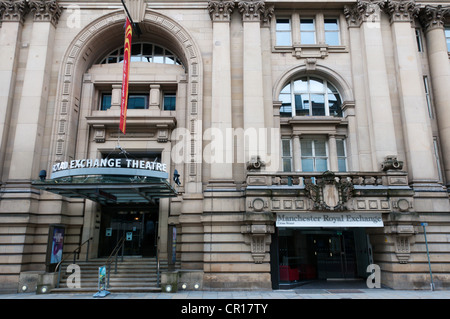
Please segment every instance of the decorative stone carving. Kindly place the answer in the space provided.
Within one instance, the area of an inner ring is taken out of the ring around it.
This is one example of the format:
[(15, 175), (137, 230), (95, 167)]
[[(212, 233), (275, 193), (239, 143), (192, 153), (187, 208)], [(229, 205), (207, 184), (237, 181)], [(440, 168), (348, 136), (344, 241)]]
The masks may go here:
[(28, 13), (29, 9), (25, 0), (17, 1), (10, 0), (8, 1), (0, 1), (0, 22), (13, 21), (19, 22), (23, 23), (26, 15)]
[(94, 132), (94, 141), (97, 143), (104, 143), (106, 138), (106, 129), (105, 125), (95, 125), (93, 126)]
[(410, 246), (410, 237), (408, 236), (396, 236), (395, 245), (395, 252), (400, 264), (404, 264), (408, 263), (410, 256), (411, 251)]
[(421, 23), (426, 30), (429, 30), (433, 28), (443, 28), (445, 21), (445, 16), (450, 15), (450, 6), (443, 7), (442, 5), (434, 6), (426, 5), (424, 9), (422, 9), (419, 18)]
[(359, 27), (362, 22), (376, 22), (380, 20), (380, 13), (385, 4), (384, 0), (371, 1), (369, 0), (358, 0), (356, 4), (351, 6), (344, 6), (344, 14), (350, 27)]
[(59, 6), (56, 0), (52, 0), (48, 1), (44, 0), (39, 0), (37, 1), (29, 1), (29, 6), (32, 13), (34, 13), (34, 21), (45, 21), (50, 22), (54, 25), (57, 24), (62, 12), (62, 7)]
[(342, 211), (347, 209), (345, 205), (352, 196), (353, 188), (353, 182), (346, 180), (337, 180), (333, 172), (328, 171), (323, 174), (321, 178), (318, 178), (315, 184), (310, 179), (305, 181), (305, 186), (306, 196), (312, 200), (313, 204), (313, 209), (320, 210)]
[(231, 15), (233, 12), (235, 5), (234, 1), (220, 0), (210, 0), (208, 3), (208, 7), (207, 7), (210, 14), (211, 20), (216, 21), (230, 21), (231, 19)]
[(263, 212), (259, 213), (245, 213), (244, 218), (244, 225), (241, 226), (241, 233), (245, 235), (245, 242), (251, 246), (251, 253), (255, 263), (259, 264), (262, 263), (268, 250), (269, 249), (265, 249), (269, 246), (271, 239), (271, 234), (275, 233), (274, 218), (274, 214), (267, 212)]
[(242, 15), (243, 21), (261, 21), (265, 26), (269, 25), (270, 20), (273, 15), (274, 10), (273, 6), (266, 8), (265, 1), (259, 0), (250, 0), (246, 1), (239, 1), (238, 5), (239, 11)]
[(420, 10), (419, 5), (416, 4), (414, 0), (387, 0), (387, 6), (385, 6), (385, 10), (390, 16), (391, 22), (400, 22), (405, 21), (409, 22), (414, 23), (414, 19), (418, 17)]
[(387, 156), (384, 161), (381, 165), (381, 167), (383, 171), (392, 170), (401, 170), (403, 167), (403, 161), (398, 161), (396, 156), (394, 156), (390, 155), (392, 156)]
[(264, 167), (265, 167), (265, 162), (262, 161), (260, 157), (261, 156), (252, 156), (250, 161), (248, 162), (247, 163), (247, 170), (259, 170)]

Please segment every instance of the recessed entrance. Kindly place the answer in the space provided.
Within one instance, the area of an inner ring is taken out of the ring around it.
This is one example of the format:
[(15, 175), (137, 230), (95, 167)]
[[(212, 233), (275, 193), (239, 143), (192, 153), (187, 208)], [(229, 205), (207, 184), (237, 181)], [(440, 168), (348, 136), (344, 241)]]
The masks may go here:
[(284, 228), (280, 227), (276, 229), (278, 233), (277, 239), (278, 253), (278, 277), (279, 287), (290, 288), (296, 287), (311, 281), (320, 280), (343, 280), (363, 278), (367, 277), (366, 269), (369, 262), (370, 252), (370, 248), (366, 233), (364, 228)]
[(102, 213), (98, 253), (99, 257), (108, 257), (120, 239), (124, 236), (125, 240), (123, 248), (123, 252), (124, 256), (156, 257), (156, 249), (158, 230), (158, 205), (155, 207), (147, 208), (139, 207), (123, 207), (119, 208), (104, 206), (102, 209)]

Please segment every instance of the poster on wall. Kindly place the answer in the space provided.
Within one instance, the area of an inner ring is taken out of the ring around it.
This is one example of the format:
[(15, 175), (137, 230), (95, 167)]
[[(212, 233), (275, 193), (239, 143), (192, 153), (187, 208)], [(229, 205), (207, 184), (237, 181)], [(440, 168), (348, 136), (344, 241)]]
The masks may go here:
[(46, 262), (48, 271), (54, 271), (54, 270), (58, 263), (62, 260), (64, 241), (65, 230), (65, 226), (61, 225), (50, 225), (49, 232), (47, 251), (47, 255)]

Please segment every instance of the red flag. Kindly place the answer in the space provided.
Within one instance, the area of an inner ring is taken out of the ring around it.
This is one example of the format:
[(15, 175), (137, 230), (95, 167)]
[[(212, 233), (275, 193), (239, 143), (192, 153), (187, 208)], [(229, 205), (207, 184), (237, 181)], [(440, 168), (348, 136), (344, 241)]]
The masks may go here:
[(128, 17), (126, 17), (125, 40), (124, 48), (123, 73), (123, 77), (121, 99), (120, 127), (121, 132), (124, 134), (126, 133), (126, 116), (127, 112), (128, 92), (129, 70), (131, 51), (132, 31), (132, 27)]

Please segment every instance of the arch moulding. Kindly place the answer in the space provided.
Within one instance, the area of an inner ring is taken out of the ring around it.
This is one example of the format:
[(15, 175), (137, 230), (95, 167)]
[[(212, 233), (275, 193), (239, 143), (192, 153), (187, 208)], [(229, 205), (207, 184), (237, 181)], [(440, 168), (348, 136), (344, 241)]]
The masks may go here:
[[(58, 80), (55, 112), (53, 121), (51, 145), (49, 157), (50, 165), (56, 162), (65, 161), (75, 156), (76, 148), (76, 137), (78, 128), (81, 91), (84, 74), (99, 57), (100, 52), (96, 52), (98, 43), (105, 43), (113, 30), (115, 37), (120, 36), (117, 32), (124, 23), (125, 17), (123, 10), (117, 10), (98, 18), (82, 29), (76, 36), (67, 49), (62, 62)], [(178, 56), (183, 60), (187, 73), (187, 95), (186, 124), (196, 122), (198, 128), (201, 132), (202, 106), (202, 80), (203, 76), (201, 55), (198, 47), (189, 32), (172, 19), (152, 10), (146, 10), (145, 17), (141, 25), (166, 35), (175, 43), (182, 56)], [(201, 169), (189, 164), (189, 175), (201, 179)], [(202, 149), (201, 141), (197, 140), (194, 148), (189, 147), (186, 149), (194, 149), (196, 153)], [(190, 154), (192, 163), (197, 154)]]

